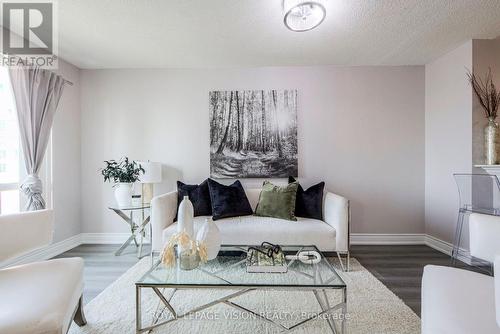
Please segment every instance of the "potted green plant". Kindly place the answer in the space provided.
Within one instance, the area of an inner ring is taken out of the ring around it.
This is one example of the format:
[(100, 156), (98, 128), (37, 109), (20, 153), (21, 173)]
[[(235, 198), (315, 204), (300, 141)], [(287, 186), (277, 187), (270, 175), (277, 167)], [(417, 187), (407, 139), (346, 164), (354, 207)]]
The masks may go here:
[(115, 192), (114, 194), (117, 204), (122, 207), (131, 205), (132, 193), (132, 187), (134, 182), (138, 181), (141, 173), (145, 173), (141, 165), (134, 161), (130, 161), (126, 156), (119, 161), (113, 160), (104, 161), (106, 166), (100, 170), (105, 182), (114, 182)]

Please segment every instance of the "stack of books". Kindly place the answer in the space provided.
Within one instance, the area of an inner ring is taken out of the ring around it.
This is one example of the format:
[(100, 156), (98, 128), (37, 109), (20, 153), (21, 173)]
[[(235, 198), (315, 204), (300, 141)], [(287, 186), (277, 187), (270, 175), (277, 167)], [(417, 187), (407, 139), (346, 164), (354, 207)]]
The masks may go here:
[(287, 265), (283, 251), (280, 249), (278, 253), (273, 253), (271, 257), (264, 253), (267, 253), (268, 249), (264, 247), (255, 247), (262, 250), (262, 252), (258, 251), (254, 249), (249, 249), (247, 256), (247, 265), (246, 265), (248, 273), (287, 273)]

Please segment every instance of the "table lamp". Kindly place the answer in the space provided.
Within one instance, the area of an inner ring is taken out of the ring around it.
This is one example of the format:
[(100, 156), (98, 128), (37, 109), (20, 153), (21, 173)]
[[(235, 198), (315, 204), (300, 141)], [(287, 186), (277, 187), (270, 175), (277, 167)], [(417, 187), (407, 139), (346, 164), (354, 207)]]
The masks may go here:
[(140, 183), (142, 183), (142, 200), (143, 204), (150, 204), (151, 200), (153, 196), (153, 184), (162, 182), (162, 167), (160, 162), (142, 161), (143, 162), (138, 162), (144, 170), (144, 174), (140, 175)]

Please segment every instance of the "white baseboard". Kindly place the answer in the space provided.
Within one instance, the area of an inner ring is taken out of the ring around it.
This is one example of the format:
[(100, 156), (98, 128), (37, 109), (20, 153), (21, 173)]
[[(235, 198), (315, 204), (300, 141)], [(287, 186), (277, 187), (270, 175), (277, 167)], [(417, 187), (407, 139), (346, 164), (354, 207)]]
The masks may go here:
[[(357, 234), (353, 233), (351, 236), (351, 245), (426, 245), (447, 255), (451, 256), (453, 245), (450, 243), (426, 234)], [(458, 259), (464, 263), (471, 264), (471, 259), (463, 255), (459, 255)], [(460, 249), (460, 253), (467, 253), (466, 249)]]
[(356, 233), (352, 233), (350, 239), (351, 245), (418, 245), (425, 244), (425, 234), (374, 234)]
[(37, 261), (47, 260), (61, 254), (82, 244), (81, 235), (79, 234), (61, 241), (33, 251), (10, 260), (4, 261), (0, 263), (0, 268), (15, 265), (19, 265)]
[[(426, 235), (425, 238), (425, 244), (430, 247), (441, 252), (450, 256), (451, 256), (453, 247), (454, 246), (450, 243), (437, 238), (430, 235)], [(460, 253), (465, 254), (469, 252), (466, 249), (460, 248), (458, 259), (459, 260), (465, 263), (470, 264), (472, 263), (470, 258), (462, 255)]]
[(432, 236), (426, 234), (425, 239), (425, 244), (432, 248), (448, 255), (451, 255), (453, 246), (452, 245), (452, 244)]

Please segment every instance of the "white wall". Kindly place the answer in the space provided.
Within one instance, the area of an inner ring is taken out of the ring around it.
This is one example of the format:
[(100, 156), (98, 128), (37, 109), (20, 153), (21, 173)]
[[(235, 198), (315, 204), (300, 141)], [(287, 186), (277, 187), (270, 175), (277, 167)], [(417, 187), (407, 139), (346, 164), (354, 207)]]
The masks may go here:
[[(306, 186), (324, 179), (329, 190), (347, 196), (353, 203), (353, 232), (376, 233), (424, 233), (424, 66), (411, 67), (298, 67), (196, 70), (183, 69), (119, 70), (81, 70), (82, 142), (82, 232), (127, 232), (125, 224), (105, 207), (113, 202), (113, 191), (110, 184), (104, 184), (98, 172), (103, 160), (125, 156), (135, 159), (148, 159), (165, 164), (165, 182), (157, 188), (157, 192), (164, 192), (174, 189), (176, 179), (198, 183), (209, 176), (209, 134), (208, 91), (220, 89), (298, 88), (299, 177)], [(248, 187), (258, 185), (261, 180), (244, 180)]]
[(67, 80), (73, 82), (73, 86), (66, 85), (55, 116), (52, 132), (52, 191), (53, 206), (55, 214), (55, 221), (54, 242), (64, 240), (81, 232), (80, 210), (81, 206), (81, 139), (80, 120), (81, 116), (80, 109), (80, 70), (74, 66), (59, 59), (59, 67), (56, 72), (61, 75)]
[(458, 193), (453, 177), (453, 173), (470, 173), (472, 166), (472, 91), (466, 77), (466, 68), (472, 69), (472, 40), (425, 66), (425, 221), (426, 233), (449, 242), (453, 240), (458, 208)]

